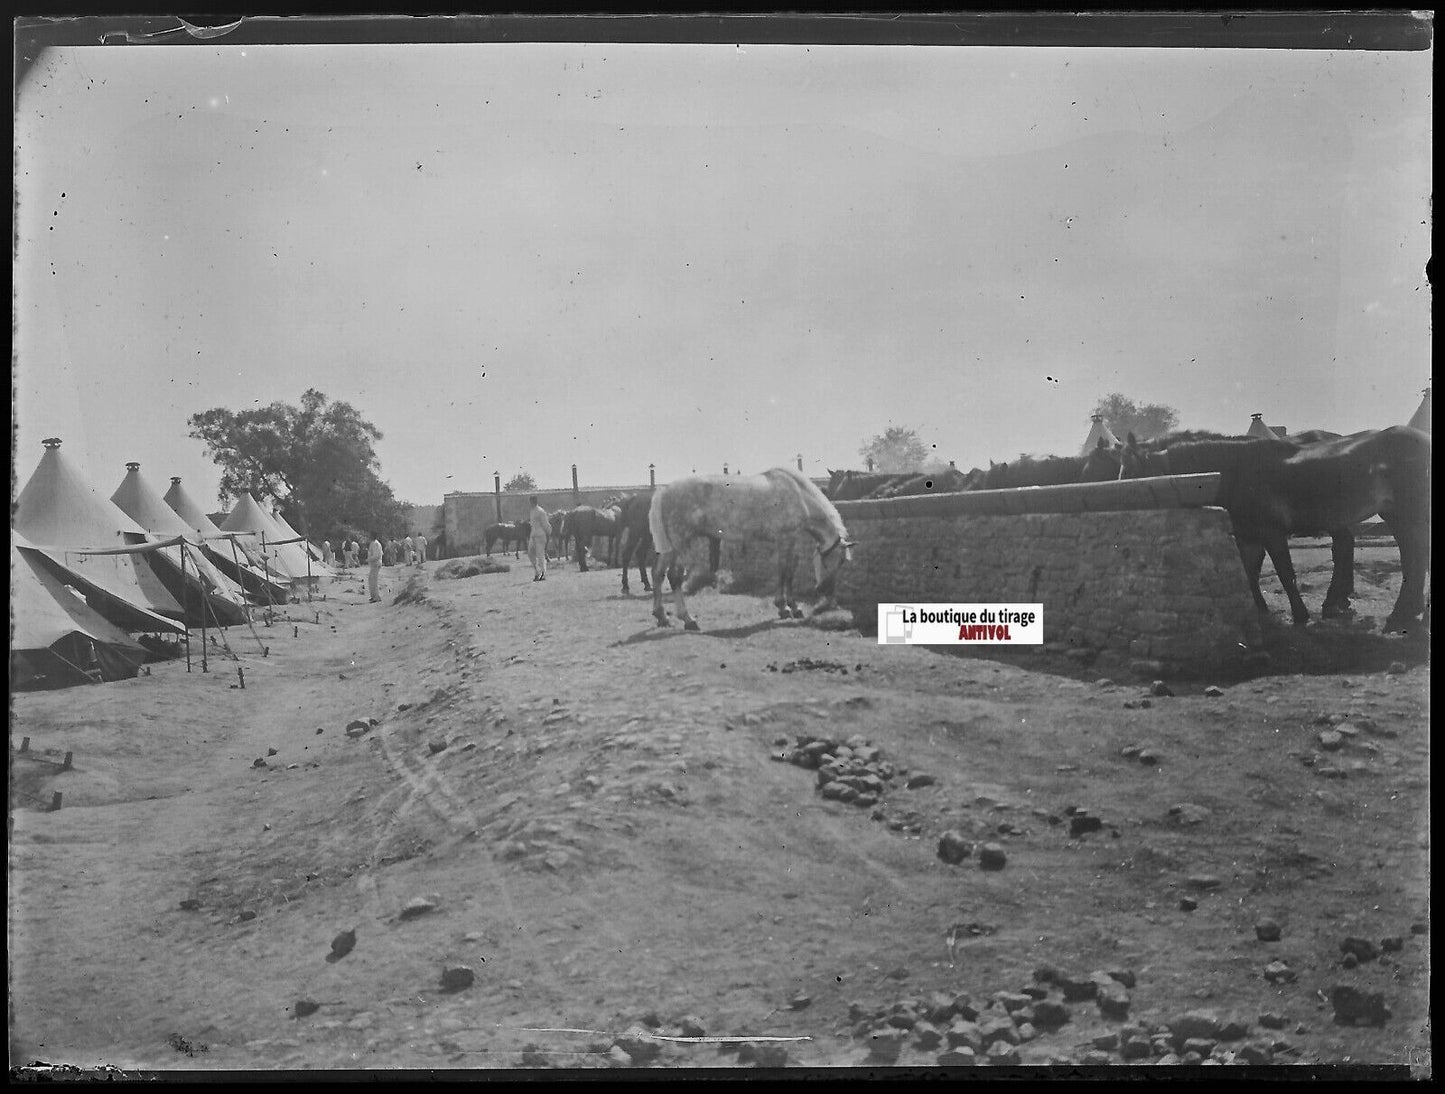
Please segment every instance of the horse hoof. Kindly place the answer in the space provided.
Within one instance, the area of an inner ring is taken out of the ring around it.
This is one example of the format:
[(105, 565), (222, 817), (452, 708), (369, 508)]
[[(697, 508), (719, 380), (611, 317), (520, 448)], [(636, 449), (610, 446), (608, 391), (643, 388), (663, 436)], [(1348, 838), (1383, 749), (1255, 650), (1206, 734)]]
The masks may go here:
[(659, 627), (669, 627), (673, 624), (666, 617), (655, 617), (656, 623)]
[(779, 608), (779, 619), (786, 620), (792, 618), (790, 611), (785, 608)]
[(686, 630), (695, 632), (700, 630), (699, 624), (694, 620), (691, 619), (686, 621), (684, 628)]
[(793, 608), (791, 611), (791, 617), (794, 619), (804, 619), (804, 612), (798, 608)]

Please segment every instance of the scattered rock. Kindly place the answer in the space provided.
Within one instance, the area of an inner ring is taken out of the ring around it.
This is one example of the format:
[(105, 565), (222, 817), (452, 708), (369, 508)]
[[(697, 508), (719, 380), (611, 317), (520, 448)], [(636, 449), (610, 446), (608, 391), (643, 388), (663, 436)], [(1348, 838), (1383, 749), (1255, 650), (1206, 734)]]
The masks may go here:
[(1317, 739), (1321, 748), (1327, 751), (1336, 751), (1341, 748), (1344, 738), (1337, 730), (1326, 730), (1319, 733)]
[(966, 1047), (956, 1047), (939, 1054), (936, 1058), (936, 1063), (940, 1066), (974, 1066), (977, 1061), (976, 1053), (971, 1049)]
[(1003, 847), (996, 843), (984, 843), (979, 851), (979, 864), (982, 869), (989, 870), (1001, 870), (1006, 866), (1007, 856)]
[(1062, 1003), (1045, 1000), (1040, 1000), (1034, 1004), (1034, 1023), (1038, 1026), (1045, 1029), (1055, 1029), (1069, 1022), (1069, 1012), (1067, 1007)]
[(917, 774), (910, 777), (905, 784), (907, 789), (917, 789), (933, 785), (937, 782), (936, 776), (928, 774)]
[(264, 768), (269, 767), (264, 758), (258, 758), (253, 761), (253, 768)]
[(1206, 807), (1192, 803), (1185, 802), (1172, 805), (1167, 812), (1173, 823), (1186, 826), (1196, 826), (1212, 816), (1212, 811)]
[(944, 1033), (945, 1039), (950, 1047), (966, 1049), (973, 1053), (982, 1052), (983, 1044), (982, 1031), (978, 1025), (973, 1022), (959, 1018), (955, 1020)]
[(953, 865), (959, 864), (971, 855), (973, 848), (972, 842), (961, 832), (954, 830), (950, 830), (943, 833), (938, 840), (937, 849), (937, 856), (946, 863)]
[(199, 910), (202, 907), (201, 900), (194, 898), (187, 898), (179, 901), (179, 909), (189, 911)]
[(331, 943), (331, 952), (328, 957), (328, 961), (336, 961), (346, 956), (354, 949), (356, 942), (356, 929), (349, 929), (338, 934)]
[(345, 731), (348, 736), (354, 738), (361, 736), (370, 731), (372, 727), (370, 722), (365, 720), (358, 719), (352, 721), (345, 727)]
[(1018, 1066), (1021, 1062), (1021, 1056), (1015, 1047), (1002, 1041), (996, 1041), (988, 1047), (986, 1054), (988, 1061), (991, 1065), (1006, 1066)]
[(810, 1006), (812, 1001), (810, 996), (803, 992), (799, 992), (790, 998), (788, 1002), (789, 1009), (796, 1010), (801, 1010)]
[(1359, 963), (1358, 957), (1353, 953), (1346, 953), (1342, 960), (1342, 967), (1348, 970), (1356, 968)]
[(1121, 984), (1126, 988), (1131, 990), (1136, 986), (1137, 980), (1135, 973), (1131, 970), (1127, 969), (1115, 969), (1108, 971), (1107, 975), (1112, 979)]
[(320, 1004), (311, 1000), (297, 1000), (294, 1005), (293, 1011), (296, 1018), (303, 1018), (315, 1013), (320, 1009)]
[(1069, 819), (1069, 833), (1071, 837), (1077, 837), (1090, 832), (1099, 831), (1104, 827), (1101, 819), (1084, 813), (1077, 813)]
[(1109, 1018), (1122, 1019), (1127, 1017), (1130, 1005), (1130, 996), (1128, 990), (1121, 984), (1112, 980), (1098, 983), (1096, 999), (1101, 1014)]
[(1273, 1059), (1272, 1047), (1268, 1043), (1254, 1042), (1242, 1046), (1236, 1054), (1237, 1058), (1247, 1064), (1256, 1065), (1265, 1065), (1271, 1063)]
[(1266, 1029), (1276, 1030), (1285, 1028), (1289, 1020), (1284, 1016), (1274, 1012), (1263, 1012), (1258, 1017), (1258, 1022), (1260, 1026)]
[(1228, 1019), (1221, 1024), (1217, 1036), (1220, 1041), (1234, 1041), (1242, 1039), (1248, 1036), (1250, 1032), (1249, 1023), (1236, 1019)]
[(430, 755), (435, 755), (447, 749), (447, 742), (444, 740), (434, 740), (428, 740), (427, 746)]
[(1218, 1039), (1220, 1027), (1220, 1019), (1213, 1011), (1197, 1010), (1186, 1013), (1167, 1024), (1168, 1031), (1179, 1045), (1190, 1039)]
[(943, 1039), (943, 1034), (937, 1027), (926, 1021), (920, 1021), (914, 1026), (913, 1033), (916, 1045), (920, 1050), (928, 1051), (938, 1047)]
[(1297, 975), (1285, 962), (1278, 960), (1268, 963), (1263, 972), (1264, 978), (1271, 983), (1284, 983), (1293, 982)]
[(1214, 875), (1197, 874), (1186, 877), (1184, 883), (1186, 888), (1195, 891), (1209, 891), (1219, 888), (1222, 883), (1220, 878)]
[(1198, 908), (1198, 902), (1196, 898), (1185, 896), (1179, 900), (1179, 907), (1182, 911), (1191, 912)]
[(253, 910), (249, 909), (245, 909), (238, 913), (236, 921), (245, 922), (253, 920), (257, 917), (257, 913)]
[(1205, 687), (1203, 694), (1209, 697), (1219, 697), (1224, 695), (1224, 690), (1218, 686), (1214, 685)]
[(1150, 687), (1150, 694), (1156, 697), (1173, 697), (1175, 693), (1163, 680), (1154, 680)]
[(423, 897), (414, 897), (403, 906), (399, 914), (401, 919), (410, 919), (433, 911), (437, 906), (434, 901)]
[(1381, 952), (1385, 953), (1398, 952), (1402, 950), (1404, 945), (1404, 939), (1400, 936), (1389, 936), (1382, 939), (1380, 945)]
[(1340, 949), (1344, 954), (1352, 954), (1360, 961), (1365, 962), (1373, 960), (1378, 956), (1378, 951), (1374, 943), (1367, 939), (1351, 936), (1341, 940)]
[(1086, 1052), (1080, 1061), (1081, 1065), (1094, 1067), (1111, 1065), (1113, 1062), (1111, 1055), (1107, 1052), (1099, 1050), (1091, 1050)]
[(267, 753), (268, 757), (274, 756), (278, 754), (278, 750), (273, 747), (272, 748), (268, 748)]
[(440, 979), (440, 984), (443, 991), (452, 992), (463, 990), (470, 987), (474, 982), (474, 971), (468, 966), (455, 966), (444, 969)]
[(1140, 752), (1138, 756), (1138, 761), (1142, 764), (1148, 766), (1154, 766), (1160, 763), (1161, 758), (1158, 753), (1149, 749), (1145, 749)]
[(1398, 661), (1392, 661), (1385, 670), (1387, 675), (1397, 675), (1405, 673), (1407, 669), (1406, 665), (1402, 662)]
[(1024, 993), (1006, 992), (996, 992), (992, 998), (1011, 1014), (1024, 1008), (1032, 1006), (1034, 1002), (1033, 997)]
[(1055, 977), (1054, 983), (1061, 991), (1066, 1002), (1077, 1002), (1092, 999), (1096, 997), (1098, 989), (1097, 983), (1091, 979), (1085, 979), (1081, 980), (1065, 974), (1060, 974)]
[(1142, 746), (1134, 744), (1124, 746), (1120, 751), (1120, 755), (1127, 759), (1136, 759), (1143, 750)]
[(1021, 1042), (1016, 1027), (1010, 1018), (1003, 1017), (997, 1017), (986, 1020), (978, 1026), (983, 1046), (987, 1048), (996, 1042), (1002, 1041), (1009, 1045), (1016, 1045)]
[(1281, 936), (1281, 927), (1274, 919), (1266, 918), (1257, 921), (1254, 927), (1257, 939), (1264, 942), (1271, 942), (1278, 941)]

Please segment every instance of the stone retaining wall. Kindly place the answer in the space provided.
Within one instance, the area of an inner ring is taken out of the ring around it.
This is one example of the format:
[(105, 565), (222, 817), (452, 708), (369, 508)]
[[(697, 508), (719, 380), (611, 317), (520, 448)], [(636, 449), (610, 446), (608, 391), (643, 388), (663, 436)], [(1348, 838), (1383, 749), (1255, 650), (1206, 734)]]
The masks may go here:
[[(1225, 510), (1210, 507), (1218, 476), (1175, 476), (1131, 482), (998, 491), (838, 504), (839, 512), (857, 546), (840, 576), (838, 598), (865, 634), (875, 633), (878, 603), (1043, 603), (1044, 642), (1126, 661), (1159, 662), (1160, 672), (1210, 672), (1237, 667), (1247, 649), (1261, 646), (1261, 628)], [(772, 594), (776, 586), (775, 544), (725, 544), (721, 565), (728, 591)], [(799, 594), (812, 589), (811, 566), (802, 565), (797, 582)]]

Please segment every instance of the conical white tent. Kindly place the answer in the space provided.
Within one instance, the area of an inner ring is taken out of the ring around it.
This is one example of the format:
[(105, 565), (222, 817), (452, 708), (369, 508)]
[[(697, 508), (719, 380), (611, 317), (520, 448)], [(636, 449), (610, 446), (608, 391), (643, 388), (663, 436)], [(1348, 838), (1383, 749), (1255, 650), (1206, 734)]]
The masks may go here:
[(1120, 441), (1113, 433), (1100, 415), (1093, 415), (1090, 431), (1080, 451), (1080, 456), (1086, 456), (1095, 449), (1099, 441), (1103, 440), (1107, 448), (1111, 449), (1119, 445)]
[(24, 551), (11, 542), (11, 620), (10, 683), (18, 691), (133, 678), (146, 657), (144, 648), (90, 607), (80, 593), (65, 584), (30, 551)]
[(201, 537), (204, 551), (212, 563), (225, 574), (240, 583), (253, 600), (259, 603), (284, 603), (289, 595), (284, 579), (267, 581), (258, 550), (253, 552), (249, 535), (238, 539), (218, 528), (185, 490), (180, 477), (171, 477), (171, 486), (162, 499), (181, 519)]
[[(180, 619), (184, 614), (178, 602), (146, 561), (125, 553), (92, 554), (87, 549), (107, 550), (145, 544), (149, 538), (143, 528), (88, 484), (60, 453), (60, 440), (52, 438), (45, 442), (46, 450), (38, 467), (17, 497), (11, 526), (56, 566), (110, 595), (114, 600), (140, 610)], [(130, 616), (124, 622), (106, 607), (91, 605), (123, 629), (132, 631), (152, 629), (134, 625), (140, 617)]]
[(210, 620), (222, 626), (236, 625), (244, 621), (244, 597), (239, 586), (219, 571), (201, 549), (201, 538), (162, 500), (140, 473), (140, 464), (127, 463), (127, 474), (111, 498), (114, 504), (157, 538), (183, 537), (191, 546), (187, 553), (184, 566), (177, 572), (160, 574), (168, 587), (191, 611), (209, 613)]
[[(253, 543), (259, 548), (263, 542), (272, 575), (280, 574), (285, 581), (307, 581), (309, 558), (296, 542), (291, 542), (295, 537), (282, 532), (250, 494), (246, 493), (241, 496), (221, 526), (223, 531), (253, 533), (256, 537)], [(314, 565), (310, 572), (315, 576)]]
[(1256, 413), (1251, 416), (1251, 423), (1245, 435), (1249, 437), (1269, 439), (1278, 439), (1288, 434), (1285, 426), (1269, 426), (1264, 423), (1262, 414)]
[(287, 522), (278, 509), (273, 509), (270, 515), (278, 528), (286, 538), (293, 538), (299, 540), (298, 544), (312, 560), (312, 576), (334, 576), (333, 570), (323, 562), (320, 550), (302, 536)]
[(1420, 405), (1407, 424), (1428, 434), (1431, 434), (1431, 387), (1425, 387)]

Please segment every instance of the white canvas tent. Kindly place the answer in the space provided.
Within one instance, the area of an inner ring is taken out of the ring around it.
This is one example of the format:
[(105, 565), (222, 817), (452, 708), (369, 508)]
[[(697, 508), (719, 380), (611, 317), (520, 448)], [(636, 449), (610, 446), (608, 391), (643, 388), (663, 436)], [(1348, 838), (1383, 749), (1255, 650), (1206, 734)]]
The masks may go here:
[(1100, 415), (1093, 415), (1090, 431), (1080, 451), (1080, 456), (1086, 456), (1095, 449), (1100, 440), (1104, 441), (1106, 447), (1111, 449), (1119, 445), (1120, 441), (1113, 433)]
[(273, 509), (271, 516), (273, 521), (286, 538), (293, 538), (299, 540), (298, 544), (312, 560), (312, 576), (335, 576), (332, 568), (323, 562), (320, 550), (308, 540), (303, 537), (287, 522), (278, 509)]
[(1270, 426), (1264, 423), (1262, 414), (1256, 413), (1251, 416), (1251, 423), (1245, 435), (1252, 438), (1278, 439), (1287, 435), (1287, 428), (1283, 426)]
[(132, 678), (147, 657), (144, 648), (90, 607), (80, 593), (64, 583), (31, 551), (23, 551), (12, 541), (10, 590), (12, 631), (9, 666), (11, 687), (16, 690), (32, 690)]
[[(12, 516), (12, 528), (51, 564), (52, 572), (65, 571), (87, 587), (105, 594), (101, 604), (92, 599), (90, 604), (118, 626), (130, 632), (166, 629), (142, 625), (155, 614), (181, 620), (185, 612), (146, 560), (131, 553), (93, 553), (146, 544), (148, 537), (144, 529), (87, 483), (60, 453), (60, 440), (51, 437), (39, 465), (18, 496)], [(126, 611), (122, 606), (138, 609), (140, 614)]]
[(256, 603), (285, 603), (289, 596), (285, 578), (267, 580), (258, 549), (252, 549), (249, 535), (235, 536), (220, 530), (185, 491), (180, 477), (172, 477), (170, 487), (162, 499), (186, 524), (200, 535), (206, 555), (218, 569), (241, 584)]
[[(154, 537), (163, 538), (181, 536), (191, 545), (186, 554), (185, 565), (179, 570), (162, 571), (160, 576), (170, 590), (188, 609), (188, 617), (201, 612), (209, 613), (209, 620), (220, 626), (236, 625), (245, 621), (244, 595), (237, 584), (217, 570), (202, 550), (200, 536), (167, 505), (140, 473), (140, 464), (127, 463), (127, 474), (111, 498), (112, 502)], [(169, 559), (162, 556), (157, 561), (169, 563)]]
[(315, 566), (309, 564), (309, 557), (294, 539), (294, 535), (288, 535), (277, 526), (250, 494), (246, 493), (241, 496), (221, 526), (222, 531), (252, 533), (255, 537), (251, 545), (259, 549), (264, 541), (269, 568), (273, 576), (280, 575), (281, 580), (292, 582), (306, 582), (309, 570), (313, 578), (317, 576)]
[(1426, 387), (1423, 392), (1421, 403), (1407, 424), (1428, 434), (1431, 434), (1431, 387)]

